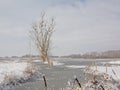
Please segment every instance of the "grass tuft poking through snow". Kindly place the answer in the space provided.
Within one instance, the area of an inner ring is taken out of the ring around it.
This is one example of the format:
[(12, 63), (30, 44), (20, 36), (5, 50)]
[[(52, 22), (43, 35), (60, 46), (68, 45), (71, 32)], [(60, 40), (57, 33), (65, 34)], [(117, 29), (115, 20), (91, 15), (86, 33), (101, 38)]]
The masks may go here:
[(7, 85), (11, 85), (10, 84), (14, 85), (19, 84), (27, 80), (33, 75), (34, 75), (34, 74), (36, 71), (36, 69), (34, 65), (28, 62), (0, 62), (0, 86), (5, 85), (3, 86)]

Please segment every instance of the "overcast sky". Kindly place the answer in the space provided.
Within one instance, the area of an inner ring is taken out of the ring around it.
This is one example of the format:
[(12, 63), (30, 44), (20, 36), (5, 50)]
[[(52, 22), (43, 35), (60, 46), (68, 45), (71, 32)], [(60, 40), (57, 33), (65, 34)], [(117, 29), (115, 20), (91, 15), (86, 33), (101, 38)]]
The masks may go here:
[(41, 12), (45, 11), (47, 15), (47, 17), (55, 17), (56, 23), (56, 30), (53, 35), (52, 40), (52, 44), (51, 53), (54, 55), (65, 55), (77, 53), (82, 53), (96, 51), (115, 50), (120, 49), (120, 0), (0, 0), (0, 56), (6, 56), (21, 55), (28, 54), (31, 52), (32, 54), (36, 54), (36, 49), (35, 51), (33, 46), (31, 50), (30, 49), (30, 44), (29, 31), (31, 27), (31, 24), (39, 19), (41, 15)]

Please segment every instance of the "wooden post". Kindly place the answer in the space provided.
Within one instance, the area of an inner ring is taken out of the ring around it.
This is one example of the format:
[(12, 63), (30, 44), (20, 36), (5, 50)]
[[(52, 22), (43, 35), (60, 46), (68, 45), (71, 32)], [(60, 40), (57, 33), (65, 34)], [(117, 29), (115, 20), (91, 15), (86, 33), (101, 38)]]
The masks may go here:
[(43, 77), (45, 86), (45, 90), (47, 90), (47, 87), (48, 89), (46, 78), (44, 74)]

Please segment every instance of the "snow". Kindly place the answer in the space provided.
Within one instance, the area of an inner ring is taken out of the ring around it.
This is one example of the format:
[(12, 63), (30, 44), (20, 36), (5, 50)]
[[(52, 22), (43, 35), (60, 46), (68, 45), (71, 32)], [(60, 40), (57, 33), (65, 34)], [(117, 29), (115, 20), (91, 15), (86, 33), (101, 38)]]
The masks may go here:
[(111, 61), (107, 63), (111, 64), (120, 64), (120, 60), (118, 61)]
[(57, 61), (53, 61), (53, 65), (56, 66), (64, 65), (65, 64)]
[(120, 81), (120, 66), (111, 66), (107, 67), (107, 73), (106, 71), (106, 67), (104, 66), (97, 66), (97, 68), (94, 66), (93, 66), (89, 68), (89, 73), (91, 73), (95, 71), (97, 72), (95, 73), (99, 75), (105, 73), (109, 75), (110, 77), (111, 75), (113, 79), (117, 81)]
[(85, 68), (87, 66), (83, 66), (73, 65), (68, 65), (65, 67), (70, 68), (76, 69), (79, 68)]
[(27, 62), (0, 62), (0, 84), (5, 84), (3, 83), (8, 82), (8, 84), (10, 79), (13, 80), (15, 79), (20, 80), (21, 78), (25, 78), (24, 79), (29, 77), (30, 75), (30, 73), (25, 70), (31, 70), (31, 72), (35, 72), (34, 71), (32, 67), (32, 64), (31, 64)]
[(38, 63), (36, 62), (41, 62), (41, 60), (33, 60), (33, 62)]
[[(53, 66), (60, 66), (65, 64), (57, 61), (51, 61), (53, 62)], [(47, 60), (45, 63), (44, 61), (44, 64), (48, 64)]]
[(120, 65), (120, 60), (111, 60), (113, 61), (106, 62), (102, 62), (100, 63), (105, 64), (108, 63), (106, 64), (116, 65)]

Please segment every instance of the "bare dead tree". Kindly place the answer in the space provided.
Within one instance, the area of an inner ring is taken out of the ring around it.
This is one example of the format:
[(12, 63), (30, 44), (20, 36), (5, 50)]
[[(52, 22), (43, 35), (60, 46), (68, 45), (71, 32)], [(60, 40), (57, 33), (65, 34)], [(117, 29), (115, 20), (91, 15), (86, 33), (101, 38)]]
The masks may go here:
[(31, 35), (36, 46), (39, 53), (40, 57), (43, 61), (44, 62), (46, 62), (47, 60), (48, 64), (50, 64), (51, 66), (52, 62), (49, 57), (50, 53), (51, 39), (52, 35), (54, 31), (55, 25), (54, 18), (50, 18), (52, 19), (48, 22), (45, 17), (45, 13), (43, 14), (42, 15), (40, 21), (37, 22), (32, 25)]

